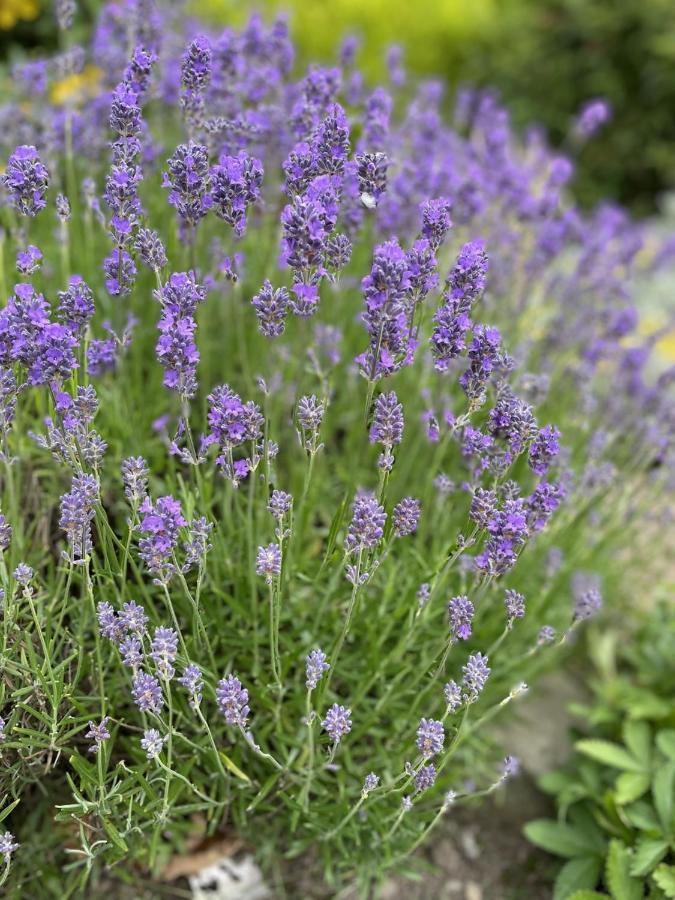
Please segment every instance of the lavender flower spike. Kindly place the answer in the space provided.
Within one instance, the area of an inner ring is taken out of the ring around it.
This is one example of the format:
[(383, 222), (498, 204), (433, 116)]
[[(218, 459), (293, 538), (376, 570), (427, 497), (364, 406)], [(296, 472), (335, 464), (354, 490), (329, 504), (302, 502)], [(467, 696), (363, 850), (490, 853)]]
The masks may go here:
[(321, 649), (315, 649), (309, 653), (306, 659), (306, 686), (308, 690), (314, 690), (317, 686), (323, 675), (330, 667), (325, 654)]
[(351, 716), (351, 710), (336, 703), (330, 707), (321, 723), (322, 727), (328, 734), (334, 745), (338, 744), (344, 736), (350, 732), (352, 727)]
[(246, 725), (250, 711), (248, 704), (248, 692), (242, 685), (239, 679), (231, 674), (219, 681), (216, 692), (217, 702), (220, 710), (228, 724), (244, 729)]
[(443, 723), (437, 720), (422, 718), (417, 731), (417, 747), (424, 758), (427, 759), (442, 752), (444, 744), (444, 732)]

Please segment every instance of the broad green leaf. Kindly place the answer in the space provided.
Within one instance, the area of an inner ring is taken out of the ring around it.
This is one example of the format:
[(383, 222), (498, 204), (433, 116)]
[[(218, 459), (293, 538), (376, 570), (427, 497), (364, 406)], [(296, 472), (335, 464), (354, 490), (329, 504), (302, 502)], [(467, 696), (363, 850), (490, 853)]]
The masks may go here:
[(587, 756), (609, 766), (632, 772), (644, 772), (646, 767), (642, 762), (636, 759), (621, 745), (607, 741), (595, 739), (586, 739), (576, 742), (575, 747), (578, 751)]
[(546, 793), (555, 795), (561, 792), (562, 790), (578, 783), (573, 774), (560, 770), (555, 770), (544, 774), (538, 779), (537, 783), (540, 789)]
[(648, 875), (663, 858), (669, 849), (668, 841), (643, 838), (637, 841), (631, 869), (631, 875), (638, 877)]
[(620, 841), (613, 839), (610, 843), (606, 862), (605, 879), (613, 900), (642, 900), (643, 894), (642, 883), (631, 876), (630, 869), (632, 855), (628, 848)]
[(557, 876), (554, 887), (553, 900), (567, 900), (574, 892), (584, 888), (592, 888), (596, 886), (601, 867), (601, 860), (596, 857), (578, 857), (570, 860), (564, 864)]
[(627, 719), (624, 723), (622, 731), (623, 741), (634, 758), (648, 766), (651, 755), (651, 731), (649, 726), (646, 722)]
[(589, 847), (587, 838), (577, 830), (569, 825), (554, 820), (540, 819), (528, 823), (524, 828), (525, 836), (534, 844), (556, 855), (568, 858), (573, 858), (581, 856), (589, 856)]
[(624, 813), (630, 822), (634, 827), (647, 832), (660, 832), (660, 823), (652, 805), (644, 801), (639, 801), (624, 808)]
[(666, 729), (659, 732), (656, 737), (656, 742), (657, 746), (662, 753), (670, 759), (675, 761), (675, 729)]
[(652, 793), (655, 807), (659, 817), (664, 833), (669, 833), (673, 811), (673, 793), (675, 789), (675, 762), (669, 762), (658, 769), (654, 776), (652, 787)]
[(633, 802), (643, 795), (650, 787), (650, 777), (648, 773), (644, 773), (622, 772), (617, 778), (615, 785), (615, 800), (617, 804), (621, 805)]
[(656, 884), (669, 900), (675, 900), (675, 866), (660, 864), (654, 871), (652, 875), (653, 879)]

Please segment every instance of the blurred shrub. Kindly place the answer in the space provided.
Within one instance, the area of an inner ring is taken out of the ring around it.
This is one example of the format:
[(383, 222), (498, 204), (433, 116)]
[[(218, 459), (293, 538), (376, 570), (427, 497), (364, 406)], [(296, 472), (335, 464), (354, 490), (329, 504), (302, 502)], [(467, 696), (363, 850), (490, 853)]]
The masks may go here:
[(675, 119), (672, 113), (675, 102), (675, 5), (669, 0), (548, 0), (544, 3), (529, 0), (509, 5), (498, 29), (468, 60), (467, 75), (481, 82), (497, 86), (519, 124), (534, 121), (544, 123), (555, 141), (564, 139), (570, 118), (584, 100), (600, 95), (609, 99), (615, 113), (611, 126), (586, 146), (580, 155), (576, 189), (583, 200), (590, 203), (610, 194), (641, 212), (652, 207), (656, 195), (675, 182)]

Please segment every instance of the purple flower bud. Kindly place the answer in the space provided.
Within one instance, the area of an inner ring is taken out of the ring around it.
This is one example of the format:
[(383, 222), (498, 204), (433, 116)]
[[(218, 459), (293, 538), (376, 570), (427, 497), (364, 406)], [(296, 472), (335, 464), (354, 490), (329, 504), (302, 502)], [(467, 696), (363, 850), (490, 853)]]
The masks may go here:
[(472, 602), (465, 596), (458, 596), (451, 599), (448, 603), (448, 615), (451, 634), (453, 640), (466, 640), (471, 636), (472, 630), (472, 622), (474, 614), (474, 607)]
[(144, 735), (140, 742), (142, 748), (146, 751), (146, 755), (149, 760), (156, 758), (160, 754), (167, 739), (161, 735), (159, 731), (155, 729), (148, 729), (144, 731)]
[(463, 702), (461, 692), (461, 688), (453, 679), (444, 685), (444, 695), (449, 712), (453, 713), (460, 708)]
[(315, 690), (324, 673), (330, 669), (330, 665), (327, 661), (325, 653), (320, 649), (315, 649), (309, 653), (306, 659), (306, 686), (308, 690)]
[(415, 784), (416, 792), (420, 793), (433, 787), (436, 780), (437, 774), (435, 767), (431, 764), (422, 767), (416, 775), (415, 778)]
[(515, 619), (520, 619), (524, 617), (525, 613), (525, 597), (517, 591), (508, 589), (505, 593), (505, 607), (507, 618), (507, 627), (511, 628)]
[(172, 664), (176, 660), (178, 636), (175, 630), (171, 628), (161, 627), (156, 627), (154, 633), (151, 643), (151, 648), (150, 657), (154, 660), (158, 674), (162, 678), (166, 680), (173, 678), (175, 670)]
[(334, 744), (338, 744), (344, 736), (350, 732), (352, 727), (351, 716), (351, 710), (336, 703), (330, 707), (321, 723), (322, 727), (328, 734)]
[(421, 508), (420, 501), (411, 497), (407, 497), (400, 501), (395, 507), (392, 514), (393, 533), (398, 537), (403, 537), (414, 533), (417, 529), (421, 512)]
[(373, 414), (373, 419), (369, 434), (370, 443), (380, 443), (389, 450), (401, 442), (404, 428), (403, 407), (398, 401), (396, 393), (392, 392), (380, 394), (376, 399)]
[(98, 753), (101, 747), (102, 743), (110, 739), (110, 734), (107, 727), (107, 723), (111, 720), (109, 716), (105, 716), (97, 726), (93, 721), (89, 721), (89, 729), (84, 738), (95, 741), (89, 749), (90, 753), (94, 754)]
[(466, 663), (463, 667), (463, 698), (465, 702), (472, 703), (476, 701), (484, 688), (491, 671), (488, 665), (488, 659), (479, 652), (469, 655)]
[(199, 705), (202, 698), (203, 680), (200, 668), (194, 664), (190, 664), (185, 667), (182, 676), (177, 679), (180, 684), (188, 691), (190, 705), (196, 709)]
[(24, 145), (17, 147), (8, 159), (6, 171), (0, 178), (0, 183), (5, 185), (9, 192), (11, 201), (15, 209), (24, 215), (33, 217), (46, 206), (45, 194), (49, 184), (49, 173), (40, 160), (37, 150), (34, 146)]
[(141, 712), (152, 712), (156, 714), (160, 713), (164, 704), (161, 687), (159, 681), (154, 676), (139, 671), (133, 678), (132, 691), (132, 696), (135, 703)]
[(350, 555), (376, 547), (383, 535), (386, 518), (386, 514), (383, 507), (379, 504), (374, 496), (369, 494), (361, 494), (356, 496), (353, 506), (353, 515), (345, 542), (345, 549)]
[(260, 333), (267, 337), (276, 337), (284, 333), (289, 301), (289, 294), (285, 287), (274, 289), (269, 280), (266, 280), (258, 294), (254, 295), (251, 302), (256, 312)]
[(242, 685), (239, 679), (235, 676), (230, 674), (218, 682), (216, 693), (218, 706), (226, 721), (230, 725), (245, 728), (250, 711), (248, 704), (248, 691)]
[(282, 562), (282, 555), (280, 546), (276, 543), (271, 543), (265, 547), (259, 547), (257, 552), (256, 563), (256, 573), (260, 576), (264, 576), (267, 583), (271, 585), (274, 578), (279, 576), (281, 572)]
[(423, 757), (427, 759), (442, 752), (445, 738), (443, 724), (441, 721), (437, 720), (422, 718), (417, 731), (417, 739), (416, 743), (419, 750)]

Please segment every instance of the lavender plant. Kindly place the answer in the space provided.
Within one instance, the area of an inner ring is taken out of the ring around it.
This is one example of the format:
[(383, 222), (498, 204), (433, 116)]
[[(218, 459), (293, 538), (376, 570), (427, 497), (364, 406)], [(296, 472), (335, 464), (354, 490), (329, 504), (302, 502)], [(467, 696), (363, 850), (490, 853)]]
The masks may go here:
[[(539, 131), (518, 139), (492, 94), (460, 96), (453, 125), (443, 120), (440, 84), (408, 85), (398, 56), (388, 85), (368, 89), (350, 68), (297, 65), (285, 24), (252, 18), (242, 32), (207, 33), (204, 26), (143, 0), (104, 4), (87, 47), (71, 44), (71, 4), (61, 16), (65, 50), (41, 65), (39, 86), (22, 65), (2, 114), (0, 285), (2, 679), (0, 690), (4, 875), (14, 896), (89, 890), (106, 878), (158, 873), (199, 827), (206, 836), (227, 827), (254, 841), (266, 866), (313, 849), (331, 882), (356, 881), (365, 889), (408, 858), (456, 803), (496, 791), (518, 767), (510, 756), (502, 766), (482, 736), (541, 669), (554, 663), (588, 617), (630, 595), (630, 535), (653, 517), (672, 478), (672, 374), (649, 367), (655, 336), (642, 337), (631, 292), (637, 277), (661, 265), (673, 246), (644, 247), (640, 227), (614, 207), (583, 216), (564, 193), (573, 163), (551, 153)], [(66, 74), (76, 89), (50, 102), (47, 89)]]

